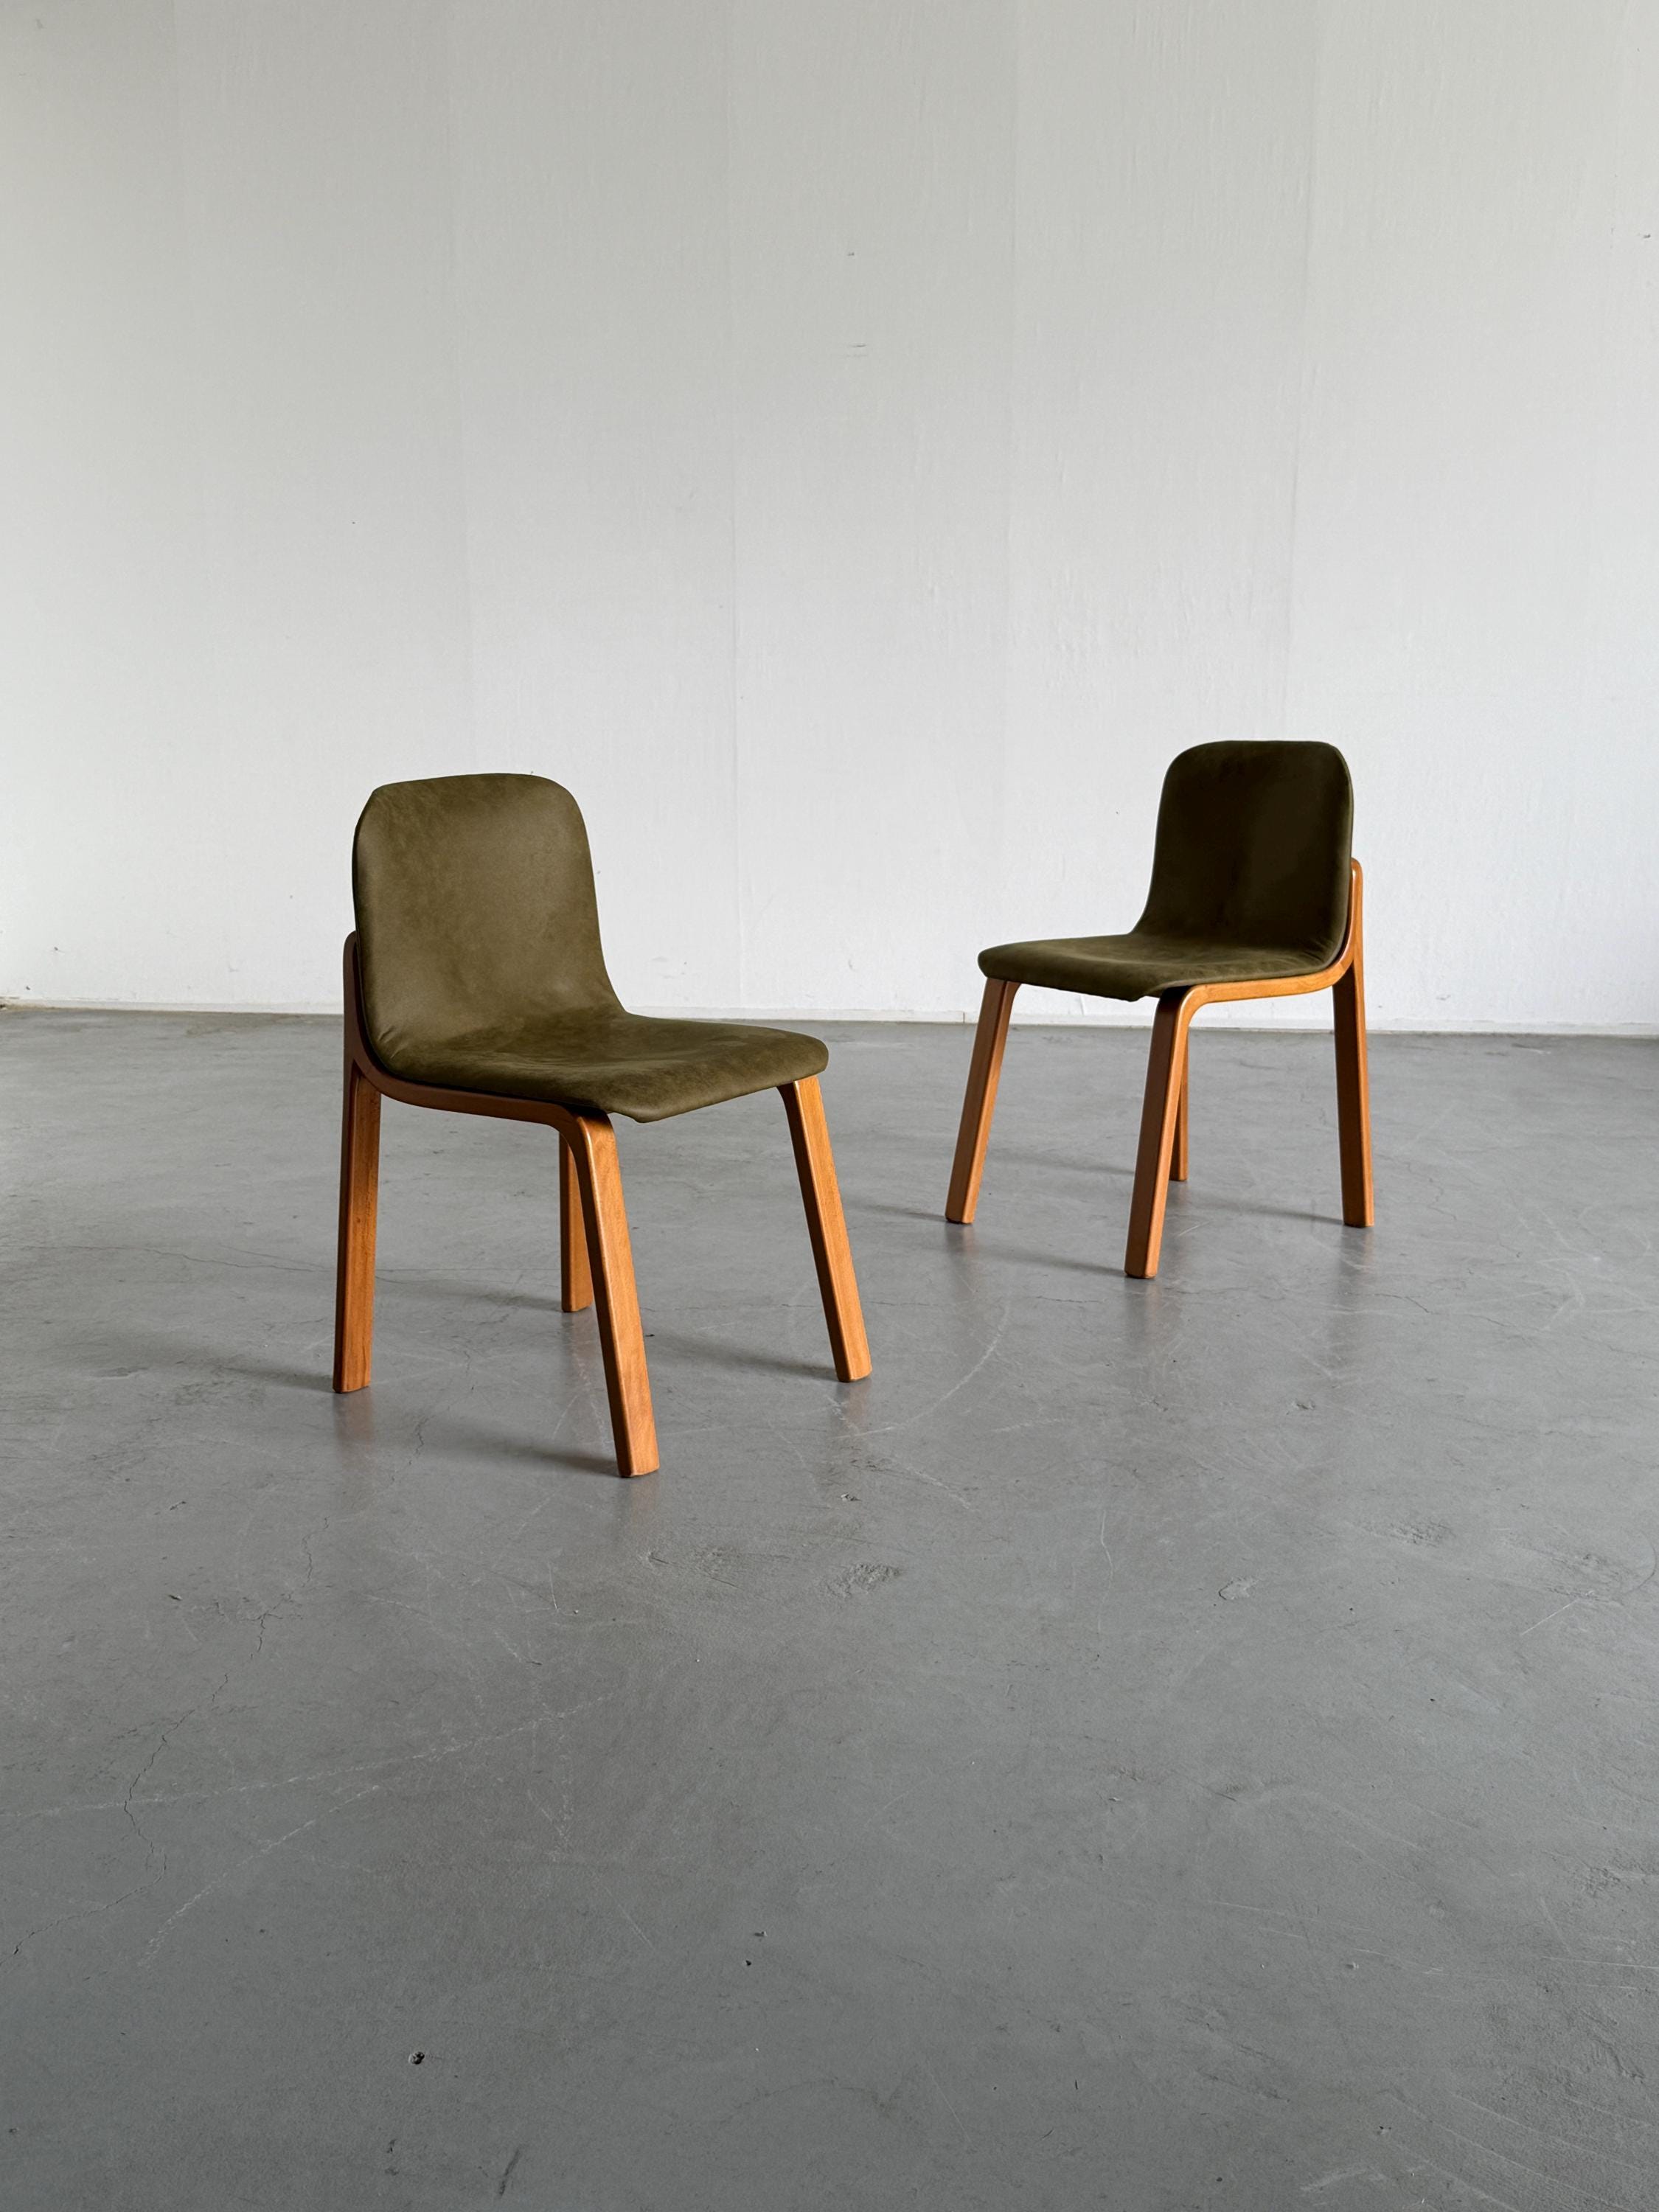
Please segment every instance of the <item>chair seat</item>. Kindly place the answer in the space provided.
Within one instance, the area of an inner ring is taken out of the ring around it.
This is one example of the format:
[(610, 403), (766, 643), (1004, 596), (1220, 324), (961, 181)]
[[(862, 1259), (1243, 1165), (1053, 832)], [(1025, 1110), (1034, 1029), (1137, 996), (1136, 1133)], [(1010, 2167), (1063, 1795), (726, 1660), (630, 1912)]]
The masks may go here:
[(389, 1073), (411, 1083), (558, 1103), (579, 1110), (617, 1113), (644, 1123), (818, 1075), (829, 1062), (826, 1046), (807, 1035), (749, 1024), (638, 1016), (617, 1006), (550, 1013), (478, 1030), (441, 1042), (424, 1039), (401, 1045), (380, 1039), (380, 1055)]
[(1315, 973), (1328, 963), (1304, 947), (1242, 945), (1235, 942), (1184, 938), (1139, 930), (1121, 935), (1033, 940), (994, 946), (979, 954), (980, 969), (989, 978), (1127, 1001), (1195, 984), (1279, 980)]

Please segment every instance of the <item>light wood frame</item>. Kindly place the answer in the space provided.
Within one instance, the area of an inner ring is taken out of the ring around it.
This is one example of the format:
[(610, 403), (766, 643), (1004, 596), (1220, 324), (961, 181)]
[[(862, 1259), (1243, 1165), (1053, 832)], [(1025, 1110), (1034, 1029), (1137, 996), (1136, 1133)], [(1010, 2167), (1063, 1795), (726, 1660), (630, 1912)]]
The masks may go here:
[[(626, 1477), (656, 1471), (659, 1452), (615, 1133), (610, 1117), (544, 1102), (456, 1091), (405, 1081), (380, 1066), (367, 1042), (356, 933), (344, 949), (344, 1072), (333, 1389), (345, 1394), (367, 1387), (371, 1376), (380, 1106), (382, 1096), (414, 1106), (541, 1123), (559, 1134), (561, 1304), (568, 1314), (596, 1305), (617, 1468)], [(872, 1370), (859, 1295), (818, 1083), (811, 1077), (781, 1086), (837, 1377), (849, 1383)]]
[[(1341, 1187), (1345, 1224), (1369, 1228), (1374, 1220), (1363, 957), (1363, 872), (1354, 860), (1347, 928), (1334, 961), (1317, 972), (1297, 976), (1184, 987), (1165, 992), (1158, 999), (1145, 1092), (1125, 1262), (1125, 1273), (1143, 1279), (1157, 1274), (1169, 1182), (1187, 1180), (1188, 1166), (1188, 1032), (1194, 1015), (1207, 1004), (1333, 991)], [(966, 1224), (974, 1219), (1017, 983), (990, 978), (985, 985), (945, 1210), (948, 1221)]]

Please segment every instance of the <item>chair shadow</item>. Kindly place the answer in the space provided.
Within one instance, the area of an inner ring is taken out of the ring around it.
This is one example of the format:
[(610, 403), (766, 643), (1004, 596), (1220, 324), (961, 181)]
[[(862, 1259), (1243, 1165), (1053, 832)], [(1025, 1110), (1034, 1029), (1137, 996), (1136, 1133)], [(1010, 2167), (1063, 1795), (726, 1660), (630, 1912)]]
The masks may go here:
[(1052, 1252), (1043, 1252), (1016, 1247), (987, 1237), (976, 1225), (948, 1223), (941, 1211), (936, 1212), (877, 1201), (863, 1201), (848, 1211), (921, 1221), (946, 1232), (948, 1245), (960, 1250), (965, 1239), (976, 1255), (1097, 1275), (1117, 1272), (1108, 1265), (1069, 1259)]
[(271, 1363), (250, 1359), (220, 1362), (220, 1371), (231, 1371), (241, 1376), (283, 1387), (333, 1395), (331, 1376), (326, 1370), (314, 1371), (304, 1369), (283, 1367)]
[(169, 1371), (196, 1383), (224, 1376), (331, 1395), (331, 1377), (326, 1364), (313, 1369), (285, 1365), (250, 1354), (228, 1354), (222, 1349), (158, 1336), (141, 1337), (129, 1332), (118, 1338), (104, 1336), (97, 1340), (97, 1356), (125, 1363), (125, 1371), (157, 1374)]
[(467, 1424), (441, 1412), (427, 1415), (421, 1423), (422, 1448), (453, 1456), (480, 1459), (496, 1466), (507, 1460), (546, 1470), (553, 1468), (580, 1474), (602, 1475), (613, 1481), (621, 1480), (614, 1455), (560, 1444), (543, 1445), (524, 1434), (499, 1431), (478, 1424)]
[(1134, 1168), (1120, 1166), (1109, 1162), (1084, 1160), (1073, 1156), (1037, 1152), (1005, 1151), (999, 1148), (991, 1152), (986, 1172), (990, 1173), (995, 1164), (1080, 1173), (1093, 1176), (1102, 1175), (1133, 1181)]
[(1059, 1253), (1017, 1247), (997, 1241), (982, 1240), (973, 1225), (957, 1226), (957, 1236), (973, 1239), (975, 1255), (1083, 1274), (1094, 1278), (1116, 1276), (1123, 1273), (1121, 1265), (1069, 1258)]
[(942, 1207), (933, 1209), (877, 1200), (847, 1199), (845, 1204), (847, 1212), (851, 1215), (874, 1214), (913, 1220), (939, 1226), (952, 1226), (946, 1221)]
[[(563, 1310), (559, 1292), (543, 1293), (495, 1288), (486, 1282), (465, 1283), (422, 1272), (404, 1276), (388, 1271), (380, 1276), (377, 1286), (380, 1296), (440, 1297), (560, 1316)], [(557, 1277), (556, 1254), (552, 1272)]]
[[(194, 1382), (227, 1377), (313, 1393), (331, 1399), (340, 1417), (359, 1427), (365, 1440), (374, 1432), (374, 1399), (368, 1392), (336, 1397), (328, 1369), (307, 1370), (157, 1337), (140, 1339), (129, 1335), (118, 1340), (100, 1340), (99, 1357), (130, 1363), (134, 1371), (173, 1373)], [(544, 1468), (552, 1467), (617, 1479), (616, 1462), (611, 1455), (564, 1445), (543, 1446), (521, 1433), (496, 1433), (475, 1425), (469, 1435), (466, 1425), (441, 1411), (427, 1416), (422, 1425), (422, 1443), (438, 1443), (438, 1449), (494, 1461), (515, 1460)]]
[[(1169, 1200), (1171, 1225), (1180, 1214), (1193, 1212), (1224, 1212), (1261, 1218), (1273, 1218), (1334, 1227), (1344, 1226), (1340, 1215), (1228, 1197), (1194, 1188), (1190, 1182), (1171, 1185)], [(978, 1236), (972, 1224), (948, 1224), (942, 1210), (867, 1200), (848, 1202), (848, 1212), (852, 1214), (865, 1213), (926, 1223)], [(1045, 1263), (1091, 1272), (1087, 1264), (1022, 1250), (999, 1243), (976, 1242), (975, 1249), (1000, 1257), (1035, 1261), (1045, 1257)], [(1057, 1164), (1030, 1155), (1015, 1164), (1045, 1167)], [(1103, 1172), (1128, 1178), (1132, 1171), (1108, 1167)], [(1103, 1273), (1119, 1271), (1108, 1267)]]
[[(1176, 1187), (1181, 1192), (1182, 1206), (1206, 1211), (1222, 1211), (1258, 1218), (1273, 1218), (1335, 1227), (1345, 1226), (1341, 1215), (1321, 1213), (1311, 1210), (1228, 1198), (1203, 1192), (1193, 1193), (1190, 1185)], [(1176, 1194), (1171, 1192), (1171, 1204), (1176, 1203)]]
[[(659, 1328), (647, 1329), (647, 1357), (653, 1347), (730, 1368), (835, 1382), (834, 1366), (746, 1348), (721, 1340)], [(422, 1295), (441, 1295), (545, 1314), (566, 1320), (560, 1297), (520, 1291), (499, 1291), (422, 1275), (396, 1285), (399, 1293), (412, 1290)]]
[(834, 1382), (836, 1379), (833, 1366), (733, 1346), (716, 1340), (658, 1328), (647, 1332), (647, 1344), (726, 1367)]

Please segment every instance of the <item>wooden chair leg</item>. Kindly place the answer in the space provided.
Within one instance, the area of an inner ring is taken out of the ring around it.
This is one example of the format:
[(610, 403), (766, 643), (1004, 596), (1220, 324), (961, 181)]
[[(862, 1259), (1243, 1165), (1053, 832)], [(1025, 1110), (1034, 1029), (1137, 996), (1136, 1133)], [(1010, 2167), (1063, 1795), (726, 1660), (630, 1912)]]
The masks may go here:
[(574, 1115), (570, 1148), (574, 1158), (582, 1217), (585, 1222), (592, 1286), (596, 1304), (618, 1472), (628, 1477), (655, 1472), (660, 1463), (615, 1135), (608, 1116)]
[(1188, 1050), (1182, 1050), (1181, 1076), (1170, 1174), (1171, 1181), (1185, 1182), (1188, 1176), (1188, 1086), (1189, 1055)]
[(1160, 997), (1154, 1021), (1132, 1202), (1125, 1270), (1130, 1277), (1146, 1279), (1157, 1275), (1170, 1165), (1186, 1055), (1187, 1033), (1194, 1008), (1192, 993), (1175, 991)]
[(963, 1103), (945, 1212), (948, 1221), (966, 1225), (974, 1218), (1010, 1019), (1018, 984), (988, 978), (985, 987)]
[(371, 1379), (381, 1095), (349, 1054), (344, 1067), (333, 1387), (336, 1392), (350, 1393), (366, 1387)]
[[(1369, 1228), (1374, 1222), (1367, 1049), (1363, 973), (1363, 949), (1358, 911), (1353, 927), (1353, 956), (1349, 968), (1333, 987), (1339, 1129), (1344, 1223), (1349, 1225)], [(1357, 902), (1360, 892), (1356, 880), (1354, 896)]]
[(584, 1310), (593, 1302), (586, 1225), (576, 1159), (569, 1139), (561, 1133), (559, 1139), (561, 1293), (562, 1310), (568, 1314)]
[(868, 1375), (872, 1368), (856, 1280), (819, 1086), (814, 1077), (779, 1087), (787, 1114), (836, 1374), (843, 1382), (855, 1382)]

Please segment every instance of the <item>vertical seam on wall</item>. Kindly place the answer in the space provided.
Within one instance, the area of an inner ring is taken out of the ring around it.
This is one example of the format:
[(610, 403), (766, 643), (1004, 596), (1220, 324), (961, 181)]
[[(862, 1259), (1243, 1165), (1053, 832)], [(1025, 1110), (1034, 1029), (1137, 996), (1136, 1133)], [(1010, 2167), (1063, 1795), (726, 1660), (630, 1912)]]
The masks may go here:
[(1323, 12), (1318, 0), (1313, 0), (1311, 13), (1313, 50), (1308, 90), (1308, 131), (1303, 249), (1302, 292), (1285, 564), (1285, 597), (1279, 736), (1288, 737), (1297, 613), (1301, 477), (1305, 427), (1310, 399), (1310, 323), (1316, 191), (1317, 184)]
[[(1024, 6), (1022, 0), (1013, 0), (1009, 12), (1012, 47), (1009, 127), (1008, 328), (1006, 358), (1005, 565), (1003, 576), (1002, 708), (987, 866), (982, 880), (989, 891), (992, 911), (1000, 917), (1007, 893), (1007, 795), (1013, 685), (1015, 590), (1014, 528), (1017, 454), (1016, 386), (1021, 327), (1020, 301), (1020, 176), (1023, 121)], [(975, 1019), (977, 971), (968, 971), (967, 996), (958, 1010), (963, 1022)]]
[(724, 121), (725, 277), (727, 357), (726, 361), (728, 518), (729, 782), (732, 823), (734, 916), (735, 1004), (739, 1010), (747, 1005), (739, 672), (738, 410), (737, 404), (738, 347), (732, 183), (733, 149), (733, 20), (735, 0), (726, 0), (720, 15), (723, 29), (722, 82)]
[(468, 753), (474, 771), (480, 768), (475, 614), (475, 547), (461, 335), (461, 258), (459, 244), (459, 171), (456, 104), (456, 10), (447, 5), (443, 12), (444, 121), (447, 205), (451, 403), (453, 406), (459, 536), (459, 559), (462, 606), (463, 699)]

